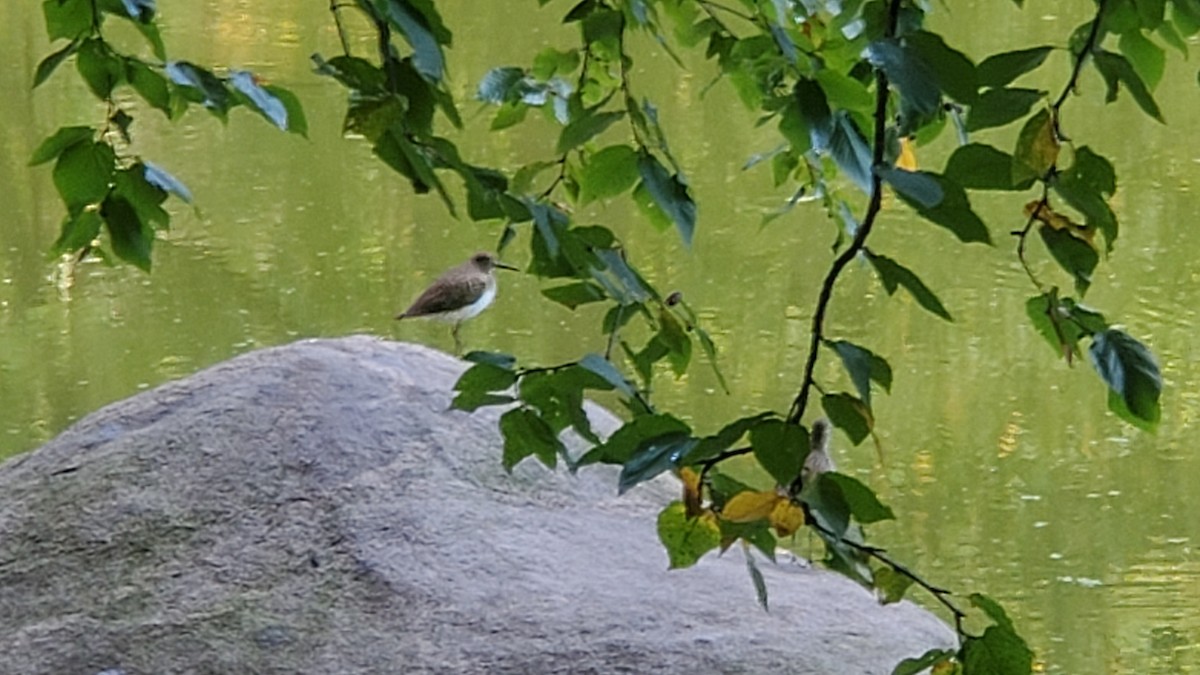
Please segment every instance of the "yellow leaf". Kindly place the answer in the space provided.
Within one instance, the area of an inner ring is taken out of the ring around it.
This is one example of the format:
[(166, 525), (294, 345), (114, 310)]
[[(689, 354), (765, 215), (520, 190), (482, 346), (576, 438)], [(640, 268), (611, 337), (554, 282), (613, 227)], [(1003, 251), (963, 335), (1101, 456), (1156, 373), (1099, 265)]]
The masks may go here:
[(786, 537), (793, 534), (806, 523), (803, 509), (789, 500), (781, 498), (776, 504), (769, 515), (769, 521), (780, 537)]
[(726, 503), (721, 514), (723, 519), (735, 523), (744, 523), (767, 518), (772, 512), (777, 503), (782, 499), (775, 491), (758, 492), (746, 491), (737, 494)]
[(931, 675), (950, 675), (959, 672), (958, 664), (951, 660), (947, 659), (936, 663), (931, 670)]
[(1054, 211), (1048, 204), (1044, 204), (1039, 200), (1034, 200), (1025, 205), (1024, 212), (1026, 218), (1032, 218), (1055, 230), (1065, 230), (1070, 234), (1094, 246), (1096, 228), (1085, 224), (1080, 224), (1073, 221), (1067, 216)]
[(685, 506), (685, 512), (688, 518), (694, 518), (702, 513), (699, 474), (690, 467), (685, 467), (680, 470), (679, 476), (683, 486), (682, 500)]
[(905, 137), (900, 139), (900, 152), (895, 163), (895, 167), (911, 171), (918, 171), (918, 166), (913, 148), (913, 143), (909, 138)]

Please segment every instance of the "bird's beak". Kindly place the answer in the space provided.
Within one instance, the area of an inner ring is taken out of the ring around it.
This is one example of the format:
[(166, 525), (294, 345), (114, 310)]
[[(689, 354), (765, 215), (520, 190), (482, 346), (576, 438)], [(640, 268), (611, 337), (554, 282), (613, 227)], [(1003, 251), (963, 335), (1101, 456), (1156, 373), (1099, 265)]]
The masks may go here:
[(495, 267), (514, 271), (519, 271), (519, 268), (511, 265), (496, 261), (494, 264)]

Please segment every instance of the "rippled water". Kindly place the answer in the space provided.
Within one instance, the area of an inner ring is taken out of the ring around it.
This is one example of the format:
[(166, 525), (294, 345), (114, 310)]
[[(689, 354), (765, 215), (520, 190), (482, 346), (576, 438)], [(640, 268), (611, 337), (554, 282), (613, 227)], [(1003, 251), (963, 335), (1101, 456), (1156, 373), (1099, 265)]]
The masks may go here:
[[(1200, 175), (1193, 63), (1171, 55), (1165, 82), (1179, 85), (1156, 93), (1170, 125), (1149, 122), (1129, 101), (1098, 109), (1104, 86), (1096, 75), (1083, 79), (1084, 100), (1067, 105), (1064, 122), (1071, 136), (1114, 159), (1121, 187), (1113, 205), (1123, 223), (1116, 253), (1099, 268), (1087, 301), (1121, 321), (1160, 355), (1166, 384), (1159, 434), (1137, 432), (1105, 412), (1105, 391), (1089, 367), (1063, 365), (1027, 324), (1023, 301), (1034, 292), (1017, 264), (1008, 231), (1020, 226), (1024, 196), (973, 195), (997, 245), (962, 247), (941, 230), (888, 210), (871, 247), (912, 267), (934, 289), (957, 319), (953, 324), (933, 320), (904, 296), (888, 297), (867, 269), (853, 267), (836, 294), (830, 322), (835, 335), (864, 343), (890, 360), (896, 372), (893, 394), (876, 399), (880, 449), (836, 439), (838, 465), (869, 483), (896, 510), (900, 521), (874, 527), (872, 535), (939, 585), (991, 594), (1009, 606), (1049, 673), (1200, 673), (1197, 555), (1200, 465), (1186, 431), (1197, 414), (1195, 308), (1199, 299), (1194, 187)], [(165, 37), (173, 57), (249, 67), (297, 92), (308, 110), (311, 141), (276, 133), (242, 110), (225, 126), (196, 110), (177, 126), (140, 114), (134, 128), (138, 151), (177, 173), (195, 192), (200, 212), (173, 208), (174, 229), (156, 248), (154, 274), (87, 264), (70, 276), (42, 253), (55, 238), (61, 213), (47, 169), (24, 166), (33, 146), (59, 125), (101, 120), (68, 66), (34, 94), (27, 91), (35, 64), (48, 52), (37, 3), (0, 3), (0, 91), (0, 202), (6, 206), (0, 247), (0, 456), (31, 449), (104, 404), (254, 348), (306, 337), (366, 332), (451, 348), (445, 326), (391, 320), (436, 273), (497, 240), (499, 225), (453, 221), (434, 198), (416, 197), (360, 143), (339, 138), (342, 92), (308, 72), (307, 54), (338, 49), (325, 3), (208, 1), (161, 3)], [(760, 217), (783, 201), (764, 168), (742, 172), (745, 157), (776, 145), (771, 131), (737, 123), (743, 108), (722, 84), (697, 101), (712, 77), (703, 63), (684, 73), (662, 61), (634, 73), (634, 88), (657, 103), (702, 207), (694, 252), (682, 251), (673, 233), (657, 234), (622, 202), (595, 206), (581, 218), (614, 227), (659, 287), (683, 290), (716, 336), (733, 393), (725, 396), (705, 368), (658, 385), (657, 398), (707, 432), (720, 421), (764, 408), (785, 409), (800, 378), (810, 316), (835, 233), (817, 208), (805, 206), (763, 228)], [(535, 279), (508, 274), (495, 307), (463, 328), (466, 342), (547, 363), (601, 347), (595, 311), (570, 312), (540, 300)], [(464, 99), (487, 66), (522, 62), (543, 43), (571, 44), (556, 28), (561, 2), (529, 17), (497, 3), (439, 2), (459, 38), (451, 57), (455, 87)], [(951, 42), (977, 57), (1013, 45), (1059, 44), (1086, 17), (1091, 3), (1030, 0), (1023, 14), (1006, 2), (963, 2), (937, 20)], [(556, 131), (541, 120), (500, 138), (484, 132), (490, 112), (468, 102), (463, 142), (477, 161), (512, 165), (550, 155)], [(1058, 90), (1067, 75), (1065, 58), (1057, 53), (1032, 85)], [(820, 381), (846, 387), (836, 362), (823, 361)], [(918, 155), (936, 169), (950, 145), (942, 143)], [(1008, 147), (1015, 129), (982, 137)], [(520, 244), (506, 255), (524, 263)]]

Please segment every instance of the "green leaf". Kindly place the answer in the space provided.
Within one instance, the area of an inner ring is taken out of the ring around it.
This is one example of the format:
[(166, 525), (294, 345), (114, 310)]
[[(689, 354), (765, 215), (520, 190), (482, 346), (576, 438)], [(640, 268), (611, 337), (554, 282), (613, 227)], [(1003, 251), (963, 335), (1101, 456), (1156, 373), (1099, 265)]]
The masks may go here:
[(754, 559), (753, 555), (748, 548), (744, 548), (743, 551), (748, 571), (755, 589), (757, 600), (761, 608), (765, 611), (769, 611), (768, 592), (764, 578)]
[(976, 98), (978, 89), (976, 67), (965, 54), (948, 46), (940, 35), (923, 30), (907, 34), (904, 38), (906, 45), (910, 46), (934, 75), (938, 87), (954, 100), (970, 105)]
[(847, 393), (836, 393), (822, 395), (822, 407), (832, 423), (846, 433), (854, 445), (858, 445), (871, 434), (874, 423), (873, 417), (869, 408), (863, 401)]
[(1057, 288), (1049, 292), (1029, 298), (1026, 302), (1026, 313), (1035, 329), (1043, 336), (1058, 356), (1071, 359), (1079, 355), (1078, 341), (1085, 336), (1105, 331), (1110, 326), (1102, 314), (1088, 307), (1078, 304), (1071, 298), (1058, 299)]
[(51, 248), (51, 255), (57, 256), (78, 251), (92, 245), (93, 241), (99, 237), (102, 224), (102, 220), (98, 211), (90, 209), (72, 215), (68, 214), (64, 219), (59, 237)]
[(75, 143), (64, 150), (59, 156), (53, 170), (53, 180), (58, 191), (70, 213), (74, 214), (93, 204), (99, 203), (107, 194), (115, 167), (116, 159), (112, 147), (104, 143)]
[(1019, 184), (1031, 178), (1040, 179), (1055, 165), (1059, 151), (1059, 146), (1049, 111), (1044, 109), (1029, 118), (1019, 134), (1013, 157), (1012, 180), (1013, 184)]
[(713, 341), (707, 332), (701, 326), (695, 326), (694, 331), (711, 366), (712, 370), (722, 389), (727, 394), (731, 393), (717, 361), (716, 347)]
[(574, 311), (579, 305), (605, 300), (607, 296), (601, 288), (593, 283), (587, 282), (578, 282), (544, 289), (542, 293), (546, 298), (563, 305)]
[(573, 120), (564, 128), (560, 134), (556, 148), (557, 154), (562, 155), (591, 139), (605, 130), (614, 123), (624, 117), (625, 111), (599, 112), (588, 111), (583, 115)]
[(684, 503), (675, 500), (660, 513), (657, 522), (658, 537), (668, 552), (670, 570), (690, 567), (700, 560), (705, 554), (717, 548), (721, 540), (720, 529), (711, 514), (703, 514), (695, 518), (689, 518)]
[(150, 183), (145, 177), (145, 165), (139, 162), (125, 169), (117, 170), (114, 175), (114, 194), (123, 198), (135, 209), (141, 222), (157, 229), (168, 229), (170, 222), (170, 216), (161, 206), (168, 196), (167, 192), (161, 188)]
[(876, 173), (907, 200), (921, 207), (928, 209), (935, 207), (943, 201), (944, 193), (940, 184), (933, 175), (927, 172), (908, 171), (903, 169), (887, 167), (876, 168)]
[(579, 67), (581, 60), (578, 49), (560, 50), (550, 47), (545, 47), (535, 57), (530, 72), (536, 78), (545, 81), (557, 74), (566, 75), (572, 73)]
[[(1115, 395), (1116, 401), (1123, 404), (1124, 409), (1129, 415), (1122, 415), (1126, 419), (1142, 426), (1155, 427), (1161, 416), (1159, 400), (1162, 387), (1161, 374), (1156, 360), (1151, 352), (1140, 342), (1120, 329), (1111, 328), (1094, 335), (1089, 351), (1093, 366)], [(1113, 410), (1119, 414), (1121, 410)]]
[(991, 55), (977, 66), (977, 77), (979, 86), (996, 88), (1005, 86), (1022, 75), (1039, 67), (1053, 50), (1051, 46), (1040, 46)]
[(797, 477), (809, 450), (809, 436), (807, 430), (797, 424), (790, 424), (782, 420), (765, 420), (750, 429), (750, 440), (754, 455), (759, 464), (774, 478), (777, 484), (785, 486), (791, 484)]
[(171, 103), (167, 79), (138, 59), (127, 59), (125, 62), (126, 78), (135, 91), (152, 107), (161, 111), (169, 117), (171, 116)]
[(366, 94), (376, 95), (385, 93), (387, 77), (381, 68), (363, 58), (348, 56), (339, 56), (326, 61), (318, 54), (314, 54), (312, 58), (316, 73), (334, 78), (348, 88)]
[(892, 295), (898, 287), (902, 287), (911, 294), (918, 303), (927, 310), (948, 321), (954, 320), (937, 297), (913, 272), (885, 256), (868, 253), (868, 258), (877, 271), (888, 294)]
[(903, 599), (906, 592), (913, 583), (913, 579), (896, 571), (890, 567), (882, 567), (874, 572), (874, 588), (882, 604), (893, 604)]
[(165, 71), (169, 79), (176, 84), (184, 88), (184, 92), (189, 92), (192, 98), (222, 118), (232, 104), (232, 97), (222, 81), (209, 71), (186, 61), (173, 61), (167, 63)]
[(986, 595), (979, 593), (972, 593), (968, 597), (971, 604), (982, 611), (998, 626), (1006, 630), (1015, 631), (1014, 625), (1003, 608), (998, 602)]
[(78, 41), (73, 40), (63, 48), (45, 57), (37, 66), (34, 79), (33, 85), (34, 89), (47, 80), (59, 65), (77, 51), (80, 45)]
[(869, 524), (885, 520), (894, 520), (895, 516), (892, 510), (880, 502), (877, 496), (870, 488), (853, 477), (838, 473), (831, 472), (824, 474), (826, 480), (836, 483), (840, 489), (853, 517), (860, 523)]
[(811, 514), (821, 526), (833, 533), (835, 537), (840, 538), (846, 535), (851, 523), (851, 512), (839, 485), (827, 478), (835, 474), (829, 472), (817, 474), (815, 480), (806, 481), (800, 495), (800, 500), (808, 506)]
[(881, 69), (900, 91), (902, 97), (911, 107), (924, 116), (931, 115), (937, 111), (941, 101), (941, 93), (936, 77), (928, 66), (914, 49), (901, 46), (891, 40), (882, 40), (871, 43), (866, 49), (866, 59), (875, 67)]
[(696, 205), (689, 193), (687, 185), (679, 174), (668, 174), (667, 169), (650, 153), (643, 151), (638, 156), (638, 168), (644, 184), (656, 205), (669, 216), (680, 233), (685, 246), (690, 247), (692, 242), (696, 218)]
[(682, 433), (672, 433), (646, 440), (639, 444), (637, 451), (624, 465), (618, 479), (618, 494), (623, 494), (633, 487), (655, 477), (664, 472), (678, 467), (680, 462), (698, 443), (698, 439)]
[(1032, 672), (1032, 663), (1033, 655), (1024, 641), (1015, 631), (1010, 620), (997, 603), (986, 597), (979, 594), (971, 594), (971, 602), (985, 611), (996, 623), (985, 630), (981, 637), (968, 636), (961, 647), (962, 662), (965, 673), (978, 673), (986, 675), (1027, 675)]
[(872, 153), (862, 133), (844, 110), (838, 110), (834, 115), (831, 131), (828, 141), (828, 152), (840, 169), (864, 192), (869, 194), (871, 190), (871, 179)]
[(535, 411), (527, 408), (516, 408), (501, 415), (499, 427), (504, 438), (504, 445), (502, 462), (506, 471), (510, 472), (521, 460), (532, 455), (548, 467), (555, 468), (559, 453), (565, 453), (565, 448), (552, 430)]
[(82, 142), (91, 140), (96, 132), (93, 128), (85, 126), (60, 127), (52, 136), (45, 139), (34, 152), (29, 162), (29, 166), (35, 166), (57, 158), (65, 151)]
[(82, 42), (78, 50), (76, 64), (77, 70), (95, 96), (101, 99), (108, 99), (115, 87), (124, 80), (124, 69), (122, 60), (112, 53), (104, 41), (98, 38), (92, 38)]
[(957, 148), (950, 157), (943, 174), (958, 183), (963, 188), (981, 190), (1025, 190), (1032, 186), (1034, 179), (1028, 178), (1018, 185), (1012, 183), (1012, 173), (1013, 159), (1011, 155), (986, 144), (970, 143)]
[(903, 659), (893, 670), (891, 675), (917, 675), (940, 663), (948, 661), (957, 653), (950, 649), (933, 648), (927, 651), (920, 657)]
[(472, 390), (493, 391), (506, 390), (516, 383), (517, 375), (513, 370), (487, 362), (481, 362), (474, 365), (462, 374), (456, 382), (453, 388), (456, 391), (468, 391)]
[(1062, 268), (1074, 277), (1076, 291), (1083, 297), (1090, 285), (1093, 272), (1099, 261), (1098, 253), (1091, 245), (1064, 230), (1055, 229), (1043, 224), (1039, 229), (1039, 233), (1052, 256)]
[(589, 156), (579, 175), (580, 189), (580, 204), (586, 204), (594, 200), (614, 197), (633, 187), (639, 177), (638, 155), (629, 145), (614, 145), (605, 148)]
[(1027, 115), (1034, 105), (1045, 98), (1045, 92), (1032, 89), (1006, 88), (989, 89), (982, 94), (971, 108), (967, 118), (967, 130), (972, 132), (1006, 125)]
[(516, 367), (516, 358), (509, 354), (498, 352), (492, 352), (476, 350), (467, 353), (464, 359), (469, 362), (483, 364), (489, 364), (501, 368), (511, 370)]
[(416, 9), (411, 1), (405, 0), (375, 0), (376, 5), (392, 25), (399, 30), (413, 50), (412, 63), (418, 73), (428, 82), (437, 83), (444, 78), (445, 62), (441, 46), (426, 16)]
[(686, 371), (690, 362), (692, 351), (692, 344), (683, 326), (677, 318), (664, 308), (659, 314), (659, 331), (656, 337), (667, 351), (666, 356), (676, 377), (681, 377)]
[(870, 381), (874, 381), (890, 393), (892, 379), (892, 370), (887, 361), (865, 348), (844, 340), (829, 341), (824, 339), (823, 344), (838, 354), (862, 400), (870, 407), (871, 395)]
[(153, 230), (140, 220), (134, 207), (120, 197), (111, 196), (103, 202), (100, 212), (109, 233), (113, 251), (117, 256), (147, 272), (151, 271), (151, 250), (155, 235)]
[(482, 101), (498, 105), (514, 100), (520, 99), (516, 87), (524, 81), (526, 76), (524, 69), (517, 67), (495, 67), (488, 71), (481, 80), (476, 91), (476, 98)]
[(190, 190), (179, 180), (164, 169), (153, 163), (145, 161), (145, 179), (151, 184), (176, 196), (185, 202), (190, 204), (193, 200)]
[(263, 88), (268, 95), (272, 96), (283, 105), (286, 112), (288, 131), (307, 138), (307, 121), (300, 101), (290, 90), (274, 85), (268, 85)]
[(252, 73), (244, 70), (236, 70), (229, 73), (228, 80), (234, 89), (244, 95), (249, 102), (252, 108), (280, 130), (287, 131), (289, 127), (287, 110), (283, 103), (260, 85)]
[[(807, 150), (809, 145), (819, 151), (827, 152), (833, 130), (833, 114), (823, 87), (818, 81), (800, 77), (794, 87), (794, 98), (799, 114), (797, 120), (804, 124), (794, 124), (797, 128), (806, 127), (810, 136), (808, 144), (792, 137), (798, 134), (785, 134), (799, 153)], [(785, 116), (784, 121), (781, 121), (781, 131), (789, 117)]]
[(767, 411), (736, 420), (726, 425), (716, 434), (702, 438), (699, 443), (683, 461), (684, 464), (695, 464), (715, 457), (732, 446), (754, 427), (777, 416), (774, 412)]
[(42, 4), (48, 38), (52, 41), (59, 39), (66, 39), (73, 40), (92, 31), (93, 24), (99, 24), (99, 17), (95, 16), (95, 6), (92, 0), (45, 0)]
[(1152, 42), (1139, 31), (1131, 31), (1121, 35), (1119, 40), (1118, 47), (1122, 54), (1126, 56), (1134, 70), (1146, 84), (1150, 90), (1156, 89), (1164, 74), (1166, 57), (1163, 49)]
[(1112, 102), (1117, 98), (1120, 83), (1124, 85), (1138, 106), (1148, 115), (1161, 123), (1166, 123), (1162, 113), (1145, 83), (1125, 57), (1102, 49), (1098, 49), (1093, 52), (1093, 62), (1105, 81), (1108, 89), (1105, 101)]
[(642, 445), (650, 439), (665, 437), (671, 435), (686, 435), (691, 433), (690, 427), (675, 417), (666, 414), (640, 415), (626, 423), (609, 437), (606, 442), (588, 452), (580, 461), (581, 465), (600, 462), (614, 464), (625, 464), (634, 456)]
[(1083, 213), (1088, 224), (1097, 228), (1103, 233), (1110, 252), (1118, 235), (1118, 220), (1106, 200), (1116, 192), (1116, 179), (1114, 170), (1108, 159), (1092, 151), (1090, 147), (1084, 146), (1076, 150), (1074, 164), (1068, 169), (1059, 171), (1052, 185), (1055, 190), (1069, 205)]
[(165, 46), (162, 40), (160, 32), (157, 26), (154, 22), (135, 22), (135, 26), (139, 32), (143, 35), (150, 44), (153, 52), (156, 58), (163, 62), (167, 61), (166, 56)]
[(942, 193), (942, 198), (936, 206), (930, 208), (915, 200), (907, 193), (902, 191), (898, 192), (899, 197), (912, 207), (924, 218), (949, 230), (963, 243), (982, 243), (991, 244), (991, 239), (987, 227), (971, 207), (968, 197), (962, 187), (947, 177), (922, 171), (921, 176), (926, 180), (937, 184)]
[(597, 375), (610, 384), (619, 391), (631, 399), (637, 399), (637, 394), (631, 383), (622, 375), (610, 361), (595, 353), (589, 353), (579, 360), (579, 366)]

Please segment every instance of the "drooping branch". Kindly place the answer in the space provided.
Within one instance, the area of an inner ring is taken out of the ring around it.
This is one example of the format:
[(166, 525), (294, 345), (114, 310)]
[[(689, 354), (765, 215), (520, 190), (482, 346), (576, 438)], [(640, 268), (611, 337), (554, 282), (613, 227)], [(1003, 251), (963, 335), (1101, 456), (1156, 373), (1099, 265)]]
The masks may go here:
[(962, 623), (966, 616), (964, 612), (950, 600), (951, 591), (932, 584), (921, 577), (907, 567), (891, 558), (884, 549), (846, 539), (833, 532), (815, 520), (811, 520), (808, 524), (822, 534), (829, 538), (854, 549), (886, 565), (897, 573), (909, 579), (932, 595), (936, 600), (950, 611), (954, 618), (956, 631), (960, 636), (967, 637)]
[[(881, 68), (875, 72), (876, 88), (876, 103), (873, 118), (874, 124), (872, 166), (869, 201), (865, 215), (850, 244), (833, 262), (821, 285), (810, 331), (810, 346), (803, 373), (802, 382), (787, 419), (791, 423), (798, 425), (806, 409), (810, 390), (814, 383), (814, 372), (824, 334), (824, 321), (836, 282), (844, 269), (863, 249), (876, 221), (882, 205), (882, 179), (874, 170), (883, 164), (886, 143), (887, 111), (890, 90), (888, 78)], [(901, 0), (891, 0), (885, 35), (890, 38), (896, 35)]]
[[(1101, 26), (1106, 9), (1107, 0), (1098, 0), (1097, 8), (1085, 43), (1075, 55), (1071, 73), (1060, 94), (1051, 106), (1051, 125), (1057, 141), (1064, 137), (1060, 129), (1060, 112), (1070, 93), (1075, 90), (1084, 65), (1101, 38)], [(1049, 185), (1057, 170), (1057, 166), (1052, 165), (1041, 178), (1043, 189), (1041, 198), (1032, 209), (1023, 228), (1012, 233), (1018, 239), (1016, 252), (1024, 270), (1035, 287), (1044, 292), (1045, 288), (1033, 272), (1025, 256), (1028, 235), (1044, 210), (1049, 210)]]

